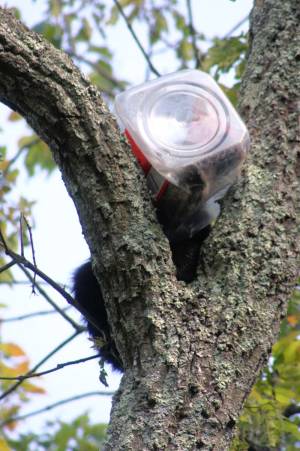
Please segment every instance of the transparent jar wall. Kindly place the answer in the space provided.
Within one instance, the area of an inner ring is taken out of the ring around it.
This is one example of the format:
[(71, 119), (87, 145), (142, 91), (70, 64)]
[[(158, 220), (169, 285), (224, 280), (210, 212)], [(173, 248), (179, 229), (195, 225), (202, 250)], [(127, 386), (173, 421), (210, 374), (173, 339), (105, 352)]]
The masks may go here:
[(208, 74), (195, 70), (188, 70), (168, 75), (128, 90), (118, 96), (116, 100), (116, 110), (127, 131), (151, 165), (160, 175), (171, 183), (160, 202), (165, 206), (161, 209), (163, 214), (168, 216), (167, 221), (176, 236), (203, 228), (218, 216), (219, 208), (216, 201), (222, 197), (237, 178), (249, 147), (249, 137), (246, 127), (229, 101), (213, 79)]
[(150, 153), (155, 153), (158, 159), (161, 159), (161, 165), (169, 168), (172, 164), (174, 170), (181, 167), (186, 162), (190, 163), (193, 159), (197, 160), (223, 142), (228, 133), (230, 117), (227, 107), (220, 97), (203, 86), (198, 86), (186, 83), (172, 83), (167, 86), (163, 86), (150, 96), (146, 96), (140, 106), (142, 114), (138, 117), (138, 127), (141, 138), (145, 140)]
[[(248, 135), (247, 130), (237, 113), (215, 81), (208, 74), (195, 70), (187, 70), (165, 76), (158, 79), (127, 90), (116, 98), (116, 110), (121, 120), (136, 143), (154, 168), (164, 177), (172, 183), (187, 189), (191, 178), (190, 174), (193, 173), (192, 184), (198, 184), (195, 174), (201, 174), (202, 180), (206, 182), (208, 188), (205, 197), (207, 198), (226, 184), (233, 183), (237, 173), (236, 169), (242, 162), (247, 151)], [(212, 164), (218, 164), (218, 170), (211, 170)], [(231, 171), (227, 168), (231, 163), (234, 164)], [(194, 172), (190, 166), (195, 166)], [(229, 153), (226, 160), (225, 153)], [(220, 180), (215, 179), (220, 176)]]
[(243, 142), (237, 145), (233, 146), (195, 163), (182, 168), (175, 173), (169, 174), (168, 178), (172, 178), (173, 183), (185, 190), (191, 192), (201, 189), (202, 194), (201, 198), (202, 202), (222, 191), (226, 192), (230, 185), (232, 185), (240, 173), (242, 164), (246, 155), (246, 150), (249, 146), (249, 137), (246, 135)]

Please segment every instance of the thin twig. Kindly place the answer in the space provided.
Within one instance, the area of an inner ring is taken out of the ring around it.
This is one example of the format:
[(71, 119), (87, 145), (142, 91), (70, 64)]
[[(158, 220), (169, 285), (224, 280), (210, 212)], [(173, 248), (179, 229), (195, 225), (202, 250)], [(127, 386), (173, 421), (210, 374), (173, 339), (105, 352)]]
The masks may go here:
[[(35, 268), (36, 270), (37, 266), (35, 256), (35, 252), (33, 240), (32, 229), (27, 219), (23, 213), (22, 216), (22, 217), (26, 225), (27, 229), (29, 233), (31, 250), (32, 252), (32, 260)], [(36, 271), (34, 271), (34, 276), (32, 282), (32, 293), (35, 293), (36, 275)]]
[(124, 20), (131, 34), (137, 45), (141, 51), (149, 67), (154, 74), (159, 77), (161, 75), (153, 65), (150, 59), (142, 45), (127, 17), (125, 14), (123, 9), (121, 5), (118, 0), (113, 0), (120, 13)]
[(30, 412), (26, 414), (14, 417), (9, 418), (0, 423), (0, 427), (2, 427), (9, 423), (18, 421), (46, 412), (59, 406), (67, 403), (81, 399), (86, 397), (95, 396), (110, 396), (114, 395), (115, 391), (97, 391), (93, 392), (89, 392), (68, 398), (49, 405), (37, 410)]
[[(8, 284), (9, 283), (13, 285), (30, 285), (30, 282), (26, 280), (12, 280), (11, 282), (5, 281), (0, 280), (0, 285)], [(42, 280), (38, 283), (41, 285), (46, 285), (48, 284), (44, 281)], [(8, 264), (10, 266), (8, 267), (15, 265), (13, 264), (17, 264), (16, 263), (12, 261)], [(2, 268), (5, 268), (3, 267), (1, 268), (0, 269), (0, 273), (2, 272)]]
[(56, 367), (41, 372), (13, 377), (0, 377), (0, 381), (1, 380), (22, 381), (31, 378), (43, 376), (60, 370), (67, 366), (73, 365), (81, 363), (101, 357), (101, 356), (102, 355), (99, 354), (95, 355), (84, 358), (58, 364), (57, 365)]
[[(0, 268), (0, 273), (1, 273), (7, 270), (11, 267), (15, 265), (17, 263), (13, 261), (11, 261)], [(8, 282), (4, 282), (2, 283), (6, 283)]]
[(231, 37), (232, 34), (238, 29), (248, 20), (249, 16), (249, 14), (247, 14), (244, 18), (239, 21), (233, 28), (224, 35), (222, 39), (225, 39)]
[(28, 144), (23, 145), (17, 152), (13, 158), (11, 159), (6, 167), (3, 171), (3, 175), (5, 178), (5, 176), (8, 172), (9, 168), (16, 162), (21, 155), (25, 149), (27, 149), (32, 146), (37, 144), (40, 141), (37, 137), (37, 139)]
[(36, 288), (39, 292), (46, 300), (55, 310), (58, 313), (67, 321), (73, 326), (75, 330), (80, 331), (78, 330), (82, 330), (82, 326), (77, 324), (74, 320), (67, 315), (62, 308), (61, 308), (54, 302), (43, 288), (34, 280), (29, 271), (22, 265), (18, 264), (19, 267), (30, 281), (33, 286), (33, 282), (34, 283)]
[[(0, 323), (4, 323), (15, 322), (30, 319), (35, 318), (33, 317), (45, 316), (58, 313), (56, 309), (51, 309), (53, 310), (48, 310), (33, 312), (35, 313), (26, 314), (18, 316), (0, 319)], [(70, 309), (71, 307), (72, 306), (68, 306), (62, 309), (64, 312)]]
[(98, 330), (102, 333), (97, 324), (95, 320), (87, 310), (83, 307), (67, 292), (63, 288), (47, 275), (40, 270), (40, 269), (36, 267), (24, 257), (21, 256), (8, 248), (4, 237), (0, 228), (0, 240), (4, 248), (6, 254), (10, 256), (15, 263), (29, 269), (34, 272), (51, 286), (58, 292), (59, 292), (66, 301), (75, 308)]
[(2, 244), (2, 245), (4, 248), (5, 253), (6, 253), (10, 250), (9, 249), (7, 245), (3, 234), (2, 233), (1, 228), (0, 231), (0, 240)]
[[(49, 353), (41, 360), (30, 370), (25, 375), (29, 375), (33, 373), (48, 360), (65, 346), (69, 343), (81, 333), (81, 331), (77, 331), (61, 343)], [(10, 387), (4, 392), (0, 395), (0, 400), (4, 399), (17, 389), (22, 383), (24, 381), (18, 381)]]
[(69, 304), (73, 305), (73, 300), (72, 296), (68, 293), (58, 284), (48, 276), (39, 269), (34, 267), (34, 265), (25, 258), (16, 253), (7, 247), (5, 240), (0, 229), (0, 238), (3, 244), (6, 254), (10, 256), (15, 263), (22, 265), (27, 268), (34, 272), (35, 270), (37, 274), (58, 292), (64, 297)]
[[(24, 257), (16, 253), (9, 249), (7, 245), (4, 237), (0, 229), (0, 239), (5, 249), (5, 253), (11, 257), (12, 259), (19, 267), (24, 273), (32, 283), (33, 279), (30, 274), (25, 268), (29, 268), (31, 270), (36, 273), (65, 298), (70, 305), (74, 305), (74, 301), (71, 295), (70, 295), (64, 290), (54, 281), (48, 276), (41, 271)], [(67, 321), (71, 323), (73, 327), (77, 330), (81, 330), (82, 329), (57, 306), (49, 297), (41, 287), (39, 287), (40, 293), (45, 297), (52, 307), (60, 313)]]
[(189, 24), (188, 24), (192, 41), (193, 50), (195, 59), (195, 68), (199, 68), (200, 67), (200, 63), (199, 52), (197, 47), (196, 36), (196, 31), (194, 27), (193, 20), (193, 16), (192, 9), (191, 0), (186, 0), (186, 3), (188, 12), (188, 16)]
[(67, 52), (70, 56), (78, 61), (88, 65), (96, 72), (107, 80), (118, 88), (118, 89), (123, 90), (124, 88), (123, 84), (113, 76), (107, 73), (99, 67), (99, 65), (95, 62), (89, 60), (82, 55), (76, 55), (78, 54), (71, 52)]
[(24, 257), (24, 248), (23, 231), (23, 213), (20, 214), (19, 222), (19, 226), (20, 234), (19, 232), (20, 238), (20, 244), (21, 256)]
[[(149, 65), (146, 66), (145, 75), (145, 82), (150, 80), (151, 71)], [(149, 43), (148, 54), (148, 55), (151, 60), (153, 53), (153, 48)]]

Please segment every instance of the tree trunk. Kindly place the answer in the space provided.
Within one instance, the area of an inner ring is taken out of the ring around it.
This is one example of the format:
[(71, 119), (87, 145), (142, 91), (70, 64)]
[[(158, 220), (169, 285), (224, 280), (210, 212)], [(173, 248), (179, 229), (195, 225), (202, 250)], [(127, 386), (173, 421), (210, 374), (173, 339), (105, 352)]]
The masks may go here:
[(197, 280), (188, 286), (176, 280), (168, 244), (156, 220), (143, 179), (127, 145), (121, 137), (99, 94), (74, 66), (68, 57), (28, 30), (5, 9), (0, 9), (0, 100), (22, 114), (36, 131), (50, 145), (68, 190), (75, 203), (103, 291), (115, 338), (126, 368), (119, 391), (114, 398), (107, 450), (224, 450), (228, 449), (242, 405), (267, 358), (276, 336), (299, 265), (299, 187), (300, 159), (299, 139), (300, 71), (300, 12), (298, 0), (257, 0), (252, 13), (249, 56), (241, 96), (241, 109), (250, 131), (252, 147), (242, 178), (223, 203), (223, 213), (203, 249), (204, 271), (200, 268)]

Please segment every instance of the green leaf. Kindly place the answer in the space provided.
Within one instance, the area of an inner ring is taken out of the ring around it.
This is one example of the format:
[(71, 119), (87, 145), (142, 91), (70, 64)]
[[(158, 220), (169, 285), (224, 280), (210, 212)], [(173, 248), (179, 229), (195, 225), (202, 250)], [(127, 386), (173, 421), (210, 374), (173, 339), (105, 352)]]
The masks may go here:
[(77, 40), (75, 41), (88, 41), (91, 39), (92, 33), (92, 28), (90, 25), (89, 21), (85, 18), (83, 18), (82, 23), (82, 25), (75, 39)]
[(45, 22), (41, 22), (34, 26), (32, 29), (38, 33), (43, 34), (44, 37), (52, 43), (55, 47), (60, 48), (61, 48), (63, 31), (61, 27), (59, 25), (55, 25), (51, 24), (46, 21)]
[(5, 146), (0, 146), (0, 162), (3, 161), (6, 156), (7, 151), (7, 147)]
[(119, 18), (119, 11), (117, 7), (115, 6), (113, 6), (110, 13), (110, 16), (106, 23), (108, 25), (115, 25), (117, 22)]
[(157, 43), (156, 42), (160, 39), (162, 32), (169, 30), (168, 29), (168, 25), (166, 20), (160, 10), (156, 9), (155, 8), (152, 12), (154, 22), (152, 26), (150, 28), (150, 40), (151, 44)]
[(294, 396), (294, 391), (288, 388), (277, 386), (274, 390), (276, 401), (280, 403), (284, 407), (285, 407), (290, 404), (292, 398), (293, 400)]
[(140, 8), (137, 6), (135, 6), (127, 17), (128, 22), (130, 23), (134, 22), (133, 21), (138, 15), (140, 11)]
[(112, 57), (112, 54), (108, 47), (102, 46), (96, 46), (92, 45), (89, 47), (89, 51), (95, 53), (97, 53), (109, 59), (113, 58)]
[(233, 105), (236, 106), (238, 101), (238, 94), (240, 86), (240, 82), (235, 84), (230, 88), (220, 83), (219, 84), (220, 86)]
[(284, 360), (285, 364), (296, 362), (298, 362), (300, 357), (300, 340), (299, 342), (298, 340), (291, 343), (285, 348), (283, 353), (284, 357)]
[(282, 432), (286, 432), (287, 433), (292, 434), (294, 439), (299, 440), (300, 438), (300, 432), (297, 424), (292, 421), (293, 420), (285, 419), (284, 417), (284, 420), (282, 424)]
[(176, 10), (173, 10), (172, 13), (175, 23), (177, 29), (180, 30), (185, 30), (186, 26), (186, 23), (185, 18), (181, 13)]
[(160, 10), (156, 9), (153, 12), (153, 14), (155, 18), (155, 24), (159, 32), (168, 30), (168, 26), (166, 18), (164, 16)]
[[(241, 63), (245, 55), (247, 48), (247, 43), (244, 35), (223, 39), (215, 38), (213, 46), (209, 49), (205, 58), (202, 64), (202, 68), (207, 72), (213, 67), (217, 67), (217, 73), (228, 73), (237, 63)], [(236, 74), (236, 76), (240, 76), (242, 71), (239, 66), (239, 70)]]
[(293, 341), (297, 339), (299, 332), (297, 331), (293, 331), (289, 333), (289, 334), (277, 341), (273, 347), (273, 357), (276, 359), (283, 358), (285, 351)]
[(56, 167), (55, 163), (52, 157), (52, 155), (47, 145), (43, 141), (39, 140), (38, 142), (30, 146), (25, 159), (25, 166), (30, 176), (34, 176), (37, 166), (46, 171), (50, 174)]
[(184, 39), (185, 40), (182, 40), (178, 48), (177, 53), (180, 58), (185, 61), (189, 61), (189, 60), (193, 59), (194, 55), (193, 47), (191, 43)]
[(62, 10), (62, 2), (58, 0), (50, 0), (49, 6), (50, 10), (51, 13), (53, 17), (57, 17), (61, 14)]

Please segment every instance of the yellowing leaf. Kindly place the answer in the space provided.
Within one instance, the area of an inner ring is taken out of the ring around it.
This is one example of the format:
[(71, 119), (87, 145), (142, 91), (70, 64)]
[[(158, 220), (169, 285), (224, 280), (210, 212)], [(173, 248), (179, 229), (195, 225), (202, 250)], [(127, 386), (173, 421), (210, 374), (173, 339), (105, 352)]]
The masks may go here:
[(43, 388), (36, 385), (31, 382), (28, 381), (30, 380), (25, 380), (25, 381), (22, 385), (22, 387), (26, 392), (40, 394), (44, 394), (47, 392)]
[(300, 317), (299, 319), (299, 315), (288, 315), (287, 318), (288, 323), (292, 326), (296, 326), (298, 324)]
[(0, 351), (4, 352), (7, 356), (11, 356), (15, 357), (26, 356), (26, 355), (22, 348), (19, 346), (13, 343), (1, 343), (0, 346)]
[(0, 374), (4, 377), (16, 377), (24, 374), (28, 372), (29, 370), (29, 362), (26, 357), (26, 360), (19, 363), (19, 362), (13, 366), (9, 366), (7, 365), (2, 361), (0, 361)]
[(21, 120), (22, 118), (22, 116), (18, 113), (14, 111), (13, 111), (9, 114), (8, 119), (8, 120), (12, 122)]
[(50, 4), (51, 6), (51, 12), (54, 17), (58, 17), (61, 12), (61, 6), (62, 6), (60, 1), (56, 0), (51, 0)]
[(4, 171), (7, 167), (9, 163), (9, 161), (7, 160), (1, 160), (0, 158), (0, 171)]
[(0, 451), (12, 451), (12, 450), (8, 445), (5, 439), (1, 437), (0, 438)]
[(27, 136), (23, 137), (18, 140), (18, 144), (19, 148), (25, 147), (29, 146), (28, 147), (34, 143), (37, 142), (38, 139), (36, 135), (30, 135), (32, 136)]
[[(13, 418), (18, 414), (20, 410), (20, 406), (15, 404), (15, 405), (10, 406), (7, 408), (2, 408), (0, 412), (0, 416), (1, 420), (5, 420)], [(10, 430), (14, 430), (16, 426), (17, 423), (14, 421), (7, 423), (4, 427)], [(0, 451), (2, 451), (1, 444), (0, 446)]]
[(21, 375), (27, 373), (29, 370), (29, 361), (27, 360), (25, 361), (24, 361), (15, 366), (14, 371), (16, 376), (17, 375)]
[[(14, 417), (19, 413), (20, 407), (19, 405), (13, 404), (15, 405), (10, 405), (12, 406), (2, 408), (0, 412), (0, 419), (2, 420), (6, 420), (9, 418)], [(0, 450), (1, 451), (1, 447)]]

